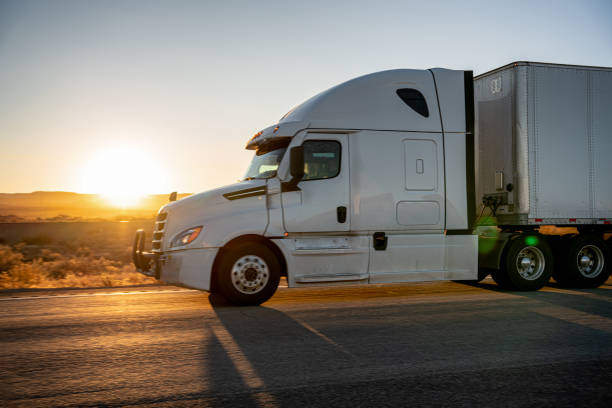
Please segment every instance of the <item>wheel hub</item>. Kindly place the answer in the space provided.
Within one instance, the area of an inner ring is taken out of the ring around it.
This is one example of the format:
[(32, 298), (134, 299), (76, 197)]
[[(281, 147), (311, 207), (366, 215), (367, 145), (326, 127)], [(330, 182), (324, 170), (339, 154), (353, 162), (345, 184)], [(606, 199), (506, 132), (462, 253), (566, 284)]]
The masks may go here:
[(520, 262), (521, 262), (521, 266), (526, 269), (530, 268), (532, 264), (532, 263), (531, 259), (527, 257), (523, 257)]
[(603, 269), (604, 265), (604, 257), (600, 248), (594, 245), (585, 245), (578, 251), (577, 258), (577, 267), (580, 274), (587, 278), (593, 278), (599, 275)]
[(251, 282), (257, 279), (257, 270), (252, 268), (250, 268), (246, 270), (245, 274), (245, 278), (246, 280)]
[(266, 285), (269, 279), (269, 268), (265, 261), (261, 257), (254, 255), (248, 255), (242, 257), (235, 261), (231, 271), (231, 280), (235, 289), (244, 294), (253, 294), (262, 290)]
[(583, 255), (580, 259), (580, 265), (583, 267), (587, 267), (592, 265), (593, 263), (593, 262), (589, 256)]
[(541, 277), (545, 268), (545, 260), (543, 252), (538, 248), (533, 246), (529, 246), (522, 249), (517, 256), (516, 266), (520, 276), (527, 280), (533, 281)]

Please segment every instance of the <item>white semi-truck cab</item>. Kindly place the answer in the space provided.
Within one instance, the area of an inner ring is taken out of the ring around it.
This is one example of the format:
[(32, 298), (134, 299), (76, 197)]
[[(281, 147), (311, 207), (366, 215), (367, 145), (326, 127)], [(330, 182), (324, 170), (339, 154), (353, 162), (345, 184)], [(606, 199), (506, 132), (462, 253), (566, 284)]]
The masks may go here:
[[(536, 290), (545, 284), (553, 272), (550, 246), (531, 227), (488, 236), (493, 250), (487, 251), (488, 269), (482, 268), (479, 277), (479, 242), (474, 225), (481, 205), (476, 196), (474, 120), (474, 84), (472, 72), (441, 69), (417, 70), (398, 69), (361, 76), (320, 93), (287, 113), (278, 123), (255, 134), (245, 146), (255, 154), (242, 182), (197, 194), (162, 206), (157, 216), (151, 252), (144, 252), (144, 231), (137, 231), (133, 256), (138, 270), (167, 282), (220, 293), (234, 304), (261, 304), (274, 294), (281, 276), (287, 276), (288, 287), (443, 280), (478, 280), (491, 269), (503, 269), (503, 285), (523, 290)], [(610, 271), (604, 263), (608, 255), (606, 246), (599, 248), (600, 278)], [(517, 236), (536, 239), (511, 248), (512, 261), (504, 259)], [(489, 204), (498, 202), (502, 208), (502, 195), (486, 195)]]

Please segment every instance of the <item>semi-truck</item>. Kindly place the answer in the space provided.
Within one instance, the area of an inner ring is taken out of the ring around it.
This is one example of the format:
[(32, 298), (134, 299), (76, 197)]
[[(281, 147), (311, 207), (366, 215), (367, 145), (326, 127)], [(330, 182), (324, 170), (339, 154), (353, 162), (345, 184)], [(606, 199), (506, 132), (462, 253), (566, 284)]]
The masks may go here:
[(284, 275), (289, 287), (391, 283), (440, 280), (479, 281), (490, 275), (497, 284), (510, 290), (538, 290), (553, 277), (559, 284), (570, 287), (598, 287), (610, 277), (612, 260), (609, 236), (612, 229), (612, 68), (525, 62), (515, 62), (475, 77), (471, 71), (436, 68), (424, 70), (396, 69), (361, 76), (328, 89), (289, 111), (275, 124), (256, 133), (245, 146), (255, 154), (242, 181), (167, 203), (158, 212), (149, 251), (143, 229), (136, 232), (132, 254), (137, 270), (166, 282), (222, 294), (229, 302), (239, 305), (257, 305), (271, 298)]

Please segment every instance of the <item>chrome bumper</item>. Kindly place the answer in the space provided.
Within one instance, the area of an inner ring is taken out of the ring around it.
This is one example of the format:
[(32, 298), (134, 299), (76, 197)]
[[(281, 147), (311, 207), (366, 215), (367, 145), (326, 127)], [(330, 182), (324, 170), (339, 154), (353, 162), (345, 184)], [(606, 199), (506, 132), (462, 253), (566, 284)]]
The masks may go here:
[(144, 230), (140, 229), (136, 231), (136, 234), (134, 240), (132, 251), (132, 259), (137, 271), (145, 275), (159, 279), (160, 277), (159, 253), (148, 252), (144, 252), (145, 234)]

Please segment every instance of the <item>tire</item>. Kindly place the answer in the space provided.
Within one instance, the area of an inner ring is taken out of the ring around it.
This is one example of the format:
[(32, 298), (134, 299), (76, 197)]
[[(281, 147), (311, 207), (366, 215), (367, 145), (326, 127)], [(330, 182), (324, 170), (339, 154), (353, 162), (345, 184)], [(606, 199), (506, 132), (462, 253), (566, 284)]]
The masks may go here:
[(527, 234), (523, 234), (512, 240), (505, 251), (501, 262), (502, 266), (500, 273), (505, 275), (502, 279), (507, 279), (508, 286), (513, 289), (523, 291), (532, 291), (537, 290), (544, 286), (549, 280), (552, 274), (553, 268), (553, 260), (552, 251), (550, 247), (543, 236), (536, 234), (531, 233)]
[(280, 267), (279, 262), (272, 250), (260, 243), (243, 243), (229, 250), (222, 258), (217, 275), (217, 286), (219, 291), (230, 303), (243, 306), (248, 305), (258, 305), (268, 300), (275, 292), (278, 286), (280, 278)]
[(565, 286), (581, 288), (595, 288), (601, 286), (609, 277), (612, 270), (610, 263), (612, 262), (609, 249), (604, 241), (600, 238), (594, 235), (587, 235), (578, 235), (572, 238), (568, 249), (559, 268), (558, 282)]

